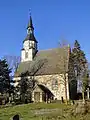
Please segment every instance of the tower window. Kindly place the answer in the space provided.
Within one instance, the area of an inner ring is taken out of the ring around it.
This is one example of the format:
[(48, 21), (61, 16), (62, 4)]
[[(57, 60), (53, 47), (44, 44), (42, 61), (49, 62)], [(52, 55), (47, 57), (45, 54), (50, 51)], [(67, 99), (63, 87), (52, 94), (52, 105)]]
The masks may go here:
[(25, 58), (28, 58), (28, 52), (25, 53)]
[(28, 34), (30, 34), (30, 29), (28, 29)]

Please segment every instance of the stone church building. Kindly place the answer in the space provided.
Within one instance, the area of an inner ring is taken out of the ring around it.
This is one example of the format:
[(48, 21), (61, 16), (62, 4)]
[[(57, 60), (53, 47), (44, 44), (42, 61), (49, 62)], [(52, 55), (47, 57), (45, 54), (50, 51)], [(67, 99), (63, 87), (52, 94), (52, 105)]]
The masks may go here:
[[(34, 77), (34, 78), (37, 82), (37, 83), (34, 88), (32, 94), (32, 101), (36, 102), (36, 101), (40, 102), (45, 101), (50, 98), (51, 99), (57, 100), (66, 99), (66, 94), (69, 101), (69, 92), (68, 75), (68, 67), (70, 51), (70, 47), (68, 46), (66, 46), (62, 48), (57, 48), (45, 50), (38, 50), (38, 42), (35, 37), (34, 34), (34, 29), (32, 21), (32, 17), (30, 15), (30, 19), (27, 28), (27, 35), (23, 42), (23, 47), (21, 50), (21, 61), (17, 70), (15, 73), (14, 79), (15, 83), (14, 85), (17, 86), (18, 82), (21, 78), (20, 76), (22, 72), (23, 73), (27, 71), (31, 74), (30, 75)], [(66, 90), (65, 87), (65, 80), (63, 79), (66, 79)], [(30, 76), (28, 76), (28, 80), (30, 77)]]

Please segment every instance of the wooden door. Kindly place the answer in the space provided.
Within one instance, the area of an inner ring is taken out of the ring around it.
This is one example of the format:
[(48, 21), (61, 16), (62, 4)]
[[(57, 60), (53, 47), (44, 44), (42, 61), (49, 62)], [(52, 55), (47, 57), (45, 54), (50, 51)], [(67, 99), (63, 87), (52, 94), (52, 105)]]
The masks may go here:
[(36, 102), (40, 102), (40, 92), (35, 92), (34, 95), (34, 101)]

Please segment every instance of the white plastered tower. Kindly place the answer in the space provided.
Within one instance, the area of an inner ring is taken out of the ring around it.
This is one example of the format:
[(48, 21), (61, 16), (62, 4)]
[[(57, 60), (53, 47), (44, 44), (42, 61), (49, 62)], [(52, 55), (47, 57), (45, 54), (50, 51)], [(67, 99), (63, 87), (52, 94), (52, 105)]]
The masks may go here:
[(30, 15), (30, 19), (27, 27), (27, 35), (24, 41), (23, 42), (23, 49), (21, 51), (21, 62), (32, 61), (35, 56), (37, 52), (37, 42), (34, 36), (34, 28), (32, 22), (32, 18)]

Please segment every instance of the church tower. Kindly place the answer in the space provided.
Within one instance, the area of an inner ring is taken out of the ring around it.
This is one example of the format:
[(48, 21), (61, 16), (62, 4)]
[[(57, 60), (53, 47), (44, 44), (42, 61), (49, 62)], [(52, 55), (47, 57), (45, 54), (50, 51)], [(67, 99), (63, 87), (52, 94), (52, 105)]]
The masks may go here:
[(21, 51), (21, 62), (30, 61), (32, 61), (34, 58), (37, 52), (37, 43), (38, 43), (36, 39), (35, 38), (34, 33), (34, 29), (32, 21), (32, 18), (30, 14), (30, 18), (27, 28), (27, 35), (24, 41), (23, 42), (23, 49)]

